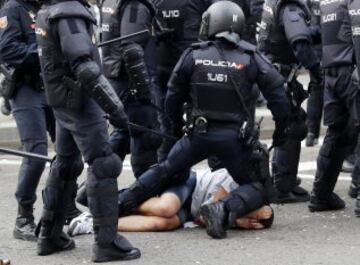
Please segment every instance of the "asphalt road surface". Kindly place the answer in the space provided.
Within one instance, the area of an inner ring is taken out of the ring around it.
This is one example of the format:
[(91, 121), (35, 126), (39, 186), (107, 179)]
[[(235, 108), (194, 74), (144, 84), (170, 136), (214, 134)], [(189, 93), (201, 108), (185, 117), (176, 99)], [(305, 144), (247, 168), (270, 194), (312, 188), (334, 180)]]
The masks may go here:
[[(204, 229), (199, 228), (187, 229), (180, 229), (172, 232), (156, 233), (126, 233), (127, 237), (142, 251), (141, 259), (125, 263), (129, 264), (196, 264), (287, 265), (333, 264), (340, 265), (360, 264), (360, 218), (353, 217), (353, 201), (346, 195), (350, 179), (348, 174), (342, 174), (336, 187), (336, 192), (347, 201), (347, 208), (343, 211), (320, 213), (309, 213), (306, 203), (287, 205), (274, 205), (275, 215), (275, 221), (273, 227), (265, 231), (230, 231), (227, 238), (222, 240), (215, 240), (208, 237)], [(74, 250), (45, 257), (36, 256), (36, 244), (13, 239), (12, 231), (16, 214), (16, 202), (13, 194), (15, 189), (17, 173), (20, 162), (18, 158), (0, 155), (0, 259), (10, 259), (14, 265), (54, 265), (77, 264), (90, 264), (90, 252), (92, 241), (92, 235), (81, 236), (76, 238), (77, 248)], [(299, 175), (303, 178), (303, 186), (310, 190), (316, 165), (316, 155), (319, 147), (303, 149)], [(119, 179), (119, 187), (124, 187), (134, 180), (127, 160), (122, 174)], [(35, 211), (37, 221), (41, 211), (41, 200), (39, 195)], [(45, 173), (41, 181), (39, 192), (43, 185), (46, 177)]]

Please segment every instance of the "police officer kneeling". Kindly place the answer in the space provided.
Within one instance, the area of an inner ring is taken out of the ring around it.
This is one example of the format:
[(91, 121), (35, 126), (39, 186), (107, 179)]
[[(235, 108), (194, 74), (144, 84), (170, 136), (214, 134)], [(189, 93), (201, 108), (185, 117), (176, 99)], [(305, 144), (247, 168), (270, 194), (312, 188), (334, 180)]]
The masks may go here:
[(241, 40), (241, 35), (244, 25), (244, 16), (240, 7), (233, 2), (223, 1), (211, 5), (203, 17), (200, 35), (210, 41), (195, 44), (184, 52), (173, 72), (169, 82), (169, 89), (165, 102), (166, 111), (175, 125), (174, 131), (177, 135), (181, 135), (182, 122), (182, 107), (185, 102), (191, 105), (191, 113), (194, 129), (184, 136), (174, 145), (165, 161), (150, 169), (146, 172), (128, 189), (119, 194), (119, 203), (120, 211), (130, 213), (142, 202), (162, 191), (167, 185), (183, 179), (181, 171), (213, 155), (219, 158), (236, 182), (240, 184), (240, 188), (234, 191), (218, 203), (209, 205), (203, 209), (207, 223), (212, 224), (207, 230), (209, 235), (215, 238), (222, 238), (226, 236), (225, 225), (227, 218), (234, 216), (239, 217), (265, 204), (267, 199), (263, 183), (249, 174), (252, 147), (246, 145), (253, 122), (249, 119), (248, 110), (252, 108), (251, 94), (252, 84), (257, 83), (268, 101), (268, 105), (273, 114), (276, 126), (273, 138), (275, 147), (286, 141), (286, 132), (289, 109), (289, 103), (285, 95), (283, 85), (283, 79), (266, 58), (258, 52), (254, 46)]

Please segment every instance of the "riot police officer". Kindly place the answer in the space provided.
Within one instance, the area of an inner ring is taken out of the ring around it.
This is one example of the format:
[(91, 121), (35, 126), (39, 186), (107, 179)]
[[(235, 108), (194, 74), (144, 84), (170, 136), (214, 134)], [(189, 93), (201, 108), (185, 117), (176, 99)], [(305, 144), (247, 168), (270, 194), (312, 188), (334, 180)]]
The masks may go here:
[[(16, 122), (22, 145), (25, 151), (45, 155), (47, 155), (47, 128), (52, 138), (55, 136), (53, 114), (46, 101), (39, 73), (40, 66), (38, 58), (34, 27), (35, 23), (34, 20), (39, 7), (38, 3), (34, 1), (14, 0), (9, 0), (4, 5), (0, 12), (0, 56), (2, 65), (1, 68), (5, 72), (6, 80), (3, 84), (2, 89), (2, 95), (11, 100), (12, 112)], [(36, 190), (45, 166), (45, 162), (40, 160), (35, 160), (24, 158), (21, 165), (18, 177), (18, 183), (15, 195), (18, 202), (18, 212), (14, 229), (13, 234), (15, 238), (34, 241), (36, 238), (34, 232), (35, 228), (33, 212), (33, 208), (36, 198)]]
[(93, 245), (92, 261), (97, 262), (134, 259), (140, 257), (140, 251), (132, 246), (125, 238), (117, 234), (117, 221), (118, 217), (117, 200), (117, 178), (122, 168), (122, 162), (118, 156), (112, 152), (108, 137), (107, 126), (103, 111), (109, 114), (111, 122), (117, 126), (126, 126), (127, 120), (122, 104), (111, 85), (101, 72), (99, 64), (99, 55), (97, 47), (92, 43), (92, 31), (95, 20), (85, 5), (83, 1), (51, 1), (45, 3), (38, 14), (36, 31), (39, 48), (40, 61), (49, 105), (53, 107), (57, 124), (56, 157), (52, 163), (50, 171), (43, 193), (43, 201), (44, 205), (39, 230), (37, 251), (39, 255), (48, 255), (58, 251), (64, 251), (75, 247), (74, 241), (69, 239), (62, 231), (64, 223), (64, 206), (70, 198), (71, 187), (83, 169), (82, 155), (89, 166), (87, 177), (87, 191), (89, 208), (94, 218), (95, 241)]
[(207, 220), (220, 218), (219, 226), (209, 226), (207, 231), (212, 237), (221, 238), (226, 236), (222, 222), (230, 216), (229, 212), (233, 212), (235, 216), (240, 216), (266, 202), (264, 187), (260, 180), (249, 175), (249, 167), (252, 150), (252, 141), (253, 121), (248, 109), (252, 108), (251, 92), (253, 83), (257, 82), (268, 101), (276, 123), (276, 127), (273, 137), (275, 146), (282, 144), (286, 139), (286, 132), (289, 104), (284, 92), (283, 79), (266, 58), (256, 50), (255, 46), (241, 40), (241, 34), (244, 27), (244, 16), (240, 7), (231, 1), (222, 1), (214, 4), (204, 13), (200, 35), (205, 39), (209, 40), (192, 46), (183, 53), (173, 72), (168, 85), (169, 89), (165, 101), (166, 112), (171, 118), (178, 136), (182, 135), (182, 107), (185, 102), (189, 103), (192, 123), (189, 128), (188, 135), (181, 137), (173, 147), (166, 160), (148, 170), (128, 189), (119, 194), (119, 207), (122, 212), (128, 213), (145, 200), (159, 193), (168, 185), (186, 178), (181, 172), (213, 154), (219, 158), (236, 182), (242, 185), (241, 189), (235, 191), (218, 204), (204, 208)]
[(358, 125), (359, 121), (359, 94), (358, 85), (355, 85), (352, 79), (353, 65), (353, 47), (351, 35), (350, 18), (348, 13), (346, 1), (320, 1), (321, 17), (322, 43), (322, 64), (325, 73), (324, 108), (324, 124), (328, 126), (323, 144), (319, 152), (317, 160), (317, 168), (309, 206), (310, 211), (338, 210), (345, 207), (345, 203), (338, 195), (333, 192), (343, 161), (348, 150), (348, 146), (355, 148), (356, 144), (357, 133), (354, 127)]
[(301, 149), (301, 141), (306, 137), (307, 131), (305, 123), (306, 115), (305, 111), (301, 108), (301, 104), (305, 99), (307, 95), (302, 86), (296, 79), (297, 72), (300, 66), (303, 66), (310, 71), (317, 83), (321, 83), (321, 72), (319, 60), (316, 56), (311, 46), (312, 40), (311, 32), (309, 27), (310, 15), (306, 5), (303, 1), (266, 0), (264, 6), (258, 41), (260, 50), (264, 52), (279, 69), (282, 74), (287, 80), (287, 94), (292, 105), (291, 112), (291, 122), (288, 141), (282, 146), (275, 149), (272, 164), (272, 171), (274, 180), (274, 184), (278, 192), (278, 203), (299, 202), (309, 201), (309, 196), (308, 192), (299, 186), (299, 182), (297, 178), (298, 167)]
[[(130, 121), (153, 129), (158, 127), (157, 118), (157, 110), (153, 103), (153, 97), (155, 82), (155, 69), (156, 61), (154, 57), (155, 53), (155, 43), (154, 38), (147, 36), (139, 36), (120, 43), (115, 43), (102, 48), (104, 73), (116, 90), (118, 94), (124, 103), (125, 109)], [(101, 12), (102, 20), (102, 40), (105, 41), (118, 37), (134, 33), (146, 29), (152, 30), (152, 22), (156, 11), (151, 1), (147, 0), (137, 0), (125, 1), (105, 0), (102, 6)], [(122, 128), (116, 128), (111, 137), (112, 146), (116, 147), (120, 145), (119, 154), (123, 158), (127, 151), (123, 149), (124, 145), (130, 136), (130, 141), (131, 163), (136, 178), (150, 166), (157, 162), (157, 149), (162, 141), (159, 137), (132, 129)]]
[[(198, 32), (200, 27), (201, 17), (210, 5), (220, 0), (188, 0), (184, 1), (170, 0), (165, 1), (157, 1), (157, 17), (161, 22), (170, 32), (165, 36), (158, 37), (157, 54), (157, 76), (159, 84), (157, 87), (156, 94), (157, 105), (164, 110), (164, 102), (167, 89), (167, 84), (170, 77), (171, 73), (184, 50), (198, 40)], [(256, 23), (261, 15), (261, 0), (231, 0), (240, 6), (244, 12), (246, 24), (241, 38), (255, 44)], [(162, 110), (159, 114), (159, 119), (162, 131), (167, 134), (172, 134), (171, 122), (165, 113)], [(158, 155), (159, 161), (163, 161), (166, 157), (173, 144), (171, 140), (163, 138), (163, 142), (158, 151)], [(215, 167), (211, 161), (211, 167)]]
[[(323, 90), (324, 92), (323, 80), (319, 82), (314, 75), (310, 75), (310, 82), (308, 86), (309, 97), (307, 104), (307, 124), (308, 132), (306, 140), (306, 146), (313, 146), (317, 144), (320, 132), (321, 121), (323, 109)], [(314, 44), (314, 50), (316, 55), (320, 60), (321, 56), (321, 52), (322, 48), (321, 43), (321, 34), (320, 21), (321, 17), (320, 12), (320, 0), (307, 0), (308, 7), (311, 13), (311, 29), (314, 33), (318, 35), (318, 43)]]
[[(359, 2), (352, 0), (348, 0), (348, 9), (350, 16), (352, 28), (352, 32), (354, 48), (356, 60), (357, 70), (357, 83), (359, 83), (360, 59), (360, 7)], [(360, 159), (358, 155), (352, 175), (352, 182), (351, 187), (349, 193), (353, 193), (353, 197), (357, 196), (356, 197), (355, 209), (354, 211), (356, 216), (360, 218)], [(355, 154), (359, 154), (360, 138), (358, 138), (358, 143)]]

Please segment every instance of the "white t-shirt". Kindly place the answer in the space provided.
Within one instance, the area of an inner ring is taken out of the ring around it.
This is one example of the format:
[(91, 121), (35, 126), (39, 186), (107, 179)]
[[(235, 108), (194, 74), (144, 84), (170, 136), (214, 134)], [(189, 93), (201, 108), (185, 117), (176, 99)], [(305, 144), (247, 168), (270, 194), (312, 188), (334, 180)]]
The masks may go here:
[(223, 168), (213, 172), (212, 173), (210, 169), (206, 170), (196, 170), (196, 185), (192, 195), (191, 212), (192, 217), (193, 216), (194, 220), (198, 219), (199, 215), (199, 210), (202, 205), (212, 201), (213, 197), (220, 187), (224, 188), (227, 193), (237, 188), (238, 184), (234, 181), (226, 169)]

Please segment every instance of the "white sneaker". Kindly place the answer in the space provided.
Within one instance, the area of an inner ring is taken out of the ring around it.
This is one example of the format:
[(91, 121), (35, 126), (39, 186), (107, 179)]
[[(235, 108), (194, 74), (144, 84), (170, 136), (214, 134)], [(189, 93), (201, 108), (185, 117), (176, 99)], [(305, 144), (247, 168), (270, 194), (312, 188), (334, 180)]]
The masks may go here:
[(93, 226), (93, 219), (92, 215), (88, 212), (83, 212), (82, 214), (72, 220), (69, 226), (68, 231), (68, 235), (72, 237), (79, 235), (87, 234), (91, 234), (94, 233)]

